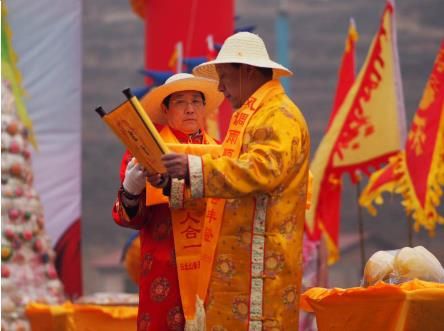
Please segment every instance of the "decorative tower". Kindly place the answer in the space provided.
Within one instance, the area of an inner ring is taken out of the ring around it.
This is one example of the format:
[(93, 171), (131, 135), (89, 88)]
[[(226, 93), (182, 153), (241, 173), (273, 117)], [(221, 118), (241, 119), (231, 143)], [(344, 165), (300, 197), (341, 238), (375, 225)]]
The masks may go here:
[(30, 155), (29, 131), (24, 125), (17, 113), (15, 97), (12, 90), (12, 85), (7, 79), (2, 79), (1, 112), (1, 254), (2, 261), (1, 266), (1, 331), (19, 331), (31, 330), (24, 312), (27, 303), (32, 301), (50, 304), (58, 304), (64, 302), (64, 294), (62, 285), (58, 278), (54, 265), (55, 254), (53, 250), (48, 237), (45, 233), (43, 211), (39, 196), (33, 187), (33, 178)]

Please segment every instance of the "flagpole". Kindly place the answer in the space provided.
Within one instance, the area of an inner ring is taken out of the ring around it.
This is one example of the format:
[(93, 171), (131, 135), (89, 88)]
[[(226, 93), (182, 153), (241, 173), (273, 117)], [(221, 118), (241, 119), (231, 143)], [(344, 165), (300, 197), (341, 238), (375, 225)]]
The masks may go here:
[[(278, 12), (275, 25), (277, 55), (278, 62), (284, 66), (289, 68), (289, 39), (288, 8), (288, 0), (280, 0)], [(287, 93), (290, 93), (289, 88), (289, 82), (288, 78), (282, 78), (281, 81), (283, 86)]]
[(409, 247), (413, 247), (413, 232), (412, 228), (413, 226), (411, 217), (408, 215), (407, 216), (408, 235), (408, 245)]
[(176, 73), (182, 73), (183, 65), (183, 44), (180, 40), (176, 45), (177, 56), (176, 69)]
[(363, 273), (365, 266), (366, 259), (365, 255), (364, 234), (364, 226), (363, 221), (362, 210), (359, 204), (359, 198), (361, 194), (360, 180), (359, 176), (356, 185), (356, 202), (358, 213), (358, 228), (360, 244), (361, 267), (361, 273)]

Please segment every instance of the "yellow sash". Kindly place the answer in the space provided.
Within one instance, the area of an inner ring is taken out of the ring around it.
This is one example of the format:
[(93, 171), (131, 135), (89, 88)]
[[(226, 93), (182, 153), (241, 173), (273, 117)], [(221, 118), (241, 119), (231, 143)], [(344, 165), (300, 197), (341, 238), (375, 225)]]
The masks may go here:
[[(203, 230), (201, 256), (201, 269), (199, 275), (197, 296), (198, 294), (197, 310), (197, 314), (202, 316), (196, 316), (197, 324), (197, 329), (203, 329), (205, 325), (205, 314), (203, 308), (203, 303), (206, 298), (213, 267), (216, 248), (220, 234), (220, 230), (226, 199), (209, 198), (207, 201)], [(274, 88), (260, 89), (253, 94), (243, 105), (240, 109), (235, 112), (232, 116), (227, 134), (223, 143), (223, 155), (232, 158), (238, 158), (240, 154), (244, 132), (251, 118), (263, 100)]]

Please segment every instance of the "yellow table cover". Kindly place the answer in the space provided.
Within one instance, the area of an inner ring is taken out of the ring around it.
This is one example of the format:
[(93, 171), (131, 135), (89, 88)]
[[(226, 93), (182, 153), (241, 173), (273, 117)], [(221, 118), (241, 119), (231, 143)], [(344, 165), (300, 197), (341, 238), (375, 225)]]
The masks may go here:
[(315, 313), (319, 331), (335, 330), (360, 331), (372, 331), (376, 330), (391, 331), (434, 331), (444, 330), (444, 284), (413, 280), (399, 285), (392, 285), (381, 282), (367, 288), (358, 287), (347, 289), (335, 288), (331, 289), (319, 288), (312, 288), (303, 293), (301, 300), (301, 308), (306, 311)]

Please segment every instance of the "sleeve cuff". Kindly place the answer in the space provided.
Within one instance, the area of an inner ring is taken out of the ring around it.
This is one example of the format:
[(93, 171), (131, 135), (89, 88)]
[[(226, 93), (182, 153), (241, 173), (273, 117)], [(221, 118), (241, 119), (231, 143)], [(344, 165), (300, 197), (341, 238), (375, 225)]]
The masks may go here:
[(140, 212), (141, 205), (140, 200), (144, 200), (145, 199), (140, 199), (137, 205), (136, 205), (132, 207), (126, 207), (124, 204), (122, 196), (122, 191), (120, 191), (117, 199), (115, 203), (116, 208), (120, 217), (120, 219), (127, 223), (131, 223), (132, 219)]
[(170, 201), (170, 207), (173, 209), (179, 209), (183, 208), (184, 204), (185, 188), (185, 180), (183, 179), (179, 179), (173, 178), (171, 182)]
[(191, 197), (194, 199), (203, 198), (204, 194), (203, 169), (202, 164), (202, 158), (198, 156), (192, 155), (188, 155), (188, 161), (190, 185)]

